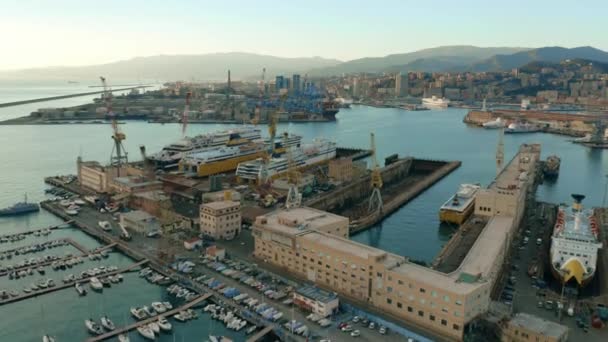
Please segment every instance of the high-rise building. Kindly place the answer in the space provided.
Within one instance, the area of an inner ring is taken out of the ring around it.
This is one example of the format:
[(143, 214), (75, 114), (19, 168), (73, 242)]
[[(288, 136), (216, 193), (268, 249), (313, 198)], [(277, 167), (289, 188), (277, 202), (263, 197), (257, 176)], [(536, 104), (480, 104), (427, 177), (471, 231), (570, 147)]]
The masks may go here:
[(275, 79), (275, 91), (278, 92), (282, 89), (284, 88), (284, 76), (280, 75), (277, 75)]
[(283, 83), (284, 87), (282, 88), (287, 89), (289, 89), (287, 90), (291, 89), (291, 80), (288, 78), (284, 78)]
[(292, 79), (292, 88), (294, 92), (295, 93), (299, 93), (301, 88), (301, 78), (299, 74), (293, 74)]
[(408, 74), (402, 74), (401, 72), (396, 75), (395, 82), (395, 95), (399, 97), (407, 96), (408, 90)]
[(240, 203), (235, 201), (219, 201), (217, 202), (205, 203), (200, 208), (200, 225), (201, 233), (217, 240), (222, 239), (230, 240), (240, 233), (241, 227), (241, 222)]

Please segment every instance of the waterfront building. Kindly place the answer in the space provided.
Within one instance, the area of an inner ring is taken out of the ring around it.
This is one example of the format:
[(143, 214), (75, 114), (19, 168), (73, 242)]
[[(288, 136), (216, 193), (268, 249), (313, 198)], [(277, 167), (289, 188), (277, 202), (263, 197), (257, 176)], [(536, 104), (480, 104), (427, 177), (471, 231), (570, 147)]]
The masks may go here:
[(222, 239), (231, 240), (240, 233), (241, 227), (241, 221), (240, 202), (227, 200), (202, 204), (200, 210), (200, 227), (201, 233), (217, 240)]
[(323, 318), (330, 316), (338, 311), (339, 305), (339, 299), (336, 294), (311, 286), (304, 286), (297, 289), (293, 292), (293, 303), (304, 310), (315, 314)]
[[(447, 274), (414, 263), (401, 256), (349, 240), (346, 235), (338, 234), (331, 227), (336, 226), (337, 222), (322, 224), (300, 220), (293, 210), (280, 210), (257, 218), (253, 226), (253, 233), (255, 245), (254, 257), (285, 270), (295, 276), (336, 292), (355, 301), (370, 305), (386, 314), (408, 323), (428, 329), (434, 333), (449, 339), (462, 340), (466, 326), (486, 312), (490, 304), (490, 295), (504, 261), (504, 254), (522, 217), (526, 193), (533, 183), (533, 177), (540, 154), (540, 145), (522, 145), (519, 152), (502, 171), (488, 188), (479, 190), (476, 196), (476, 211), (488, 217), (488, 222), (460, 264)], [(336, 215), (326, 213), (328, 219)]]
[(95, 161), (84, 161), (78, 156), (77, 163), (77, 172), (79, 184), (85, 188), (100, 193), (105, 193), (109, 191), (109, 182), (116, 173), (115, 167), (104, 166)]
[(518, 313), (511, 319), (505, 323), (502, 329), (501, 340), (503, 342), (564, 342), (568, 340), (568, 327), (551, 321), (546, 320), (536, 316), (525, 313)]
[(121, 212), (119, 221), (122, 226), (126, 229), (142, 234), (155, 231), (160, 231), (160, 224), (157, 218), (144, 211), (140, 210), (136, 210), (124, 213)]
[(110, 184), (110, 190), (115, 193), (132, 194), (140, 192), (145, 192), (159, 190), (162, 188), (162, 182), (155, 180), (149, 180), (144, 177), (140, 176), (126, 176), (124, 177), (115, 177)]
[(342, 182), (350, 182), (353, 178), (353, 163), (351, 158), (340, 158), (338, 159), (334, 159), (329, 162), (328, 170), (328, 174), (329, 178), (335, 181)]

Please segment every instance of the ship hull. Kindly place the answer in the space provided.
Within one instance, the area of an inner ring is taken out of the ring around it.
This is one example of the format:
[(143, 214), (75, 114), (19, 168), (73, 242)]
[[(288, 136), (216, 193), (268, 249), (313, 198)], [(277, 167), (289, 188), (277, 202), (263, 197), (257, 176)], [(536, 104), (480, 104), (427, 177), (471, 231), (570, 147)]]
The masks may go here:
[(440, 222), (445, 223), (460, 225), (465, 222), (467, 218), (471, 215), (474, 209), (474, 202), (473, 202), (461, 212), (456, 211), (452, 210), (442, 209), (440, 210), (439, 215)]
[[(551, 265), (550, 269), (552, 274), (554, 278), (560, 282), (562, 284), (564, 284), (564, 278), (563, 274), (552, 265)], [(578, 285), (582, 288), (586, 287), (592, 280), (595, 274), (595, 271), (594, 273), (587, 277), (583, 279), (583, 281)]]
[[(236, 170), (238, 164), (242, 162), (249, 161), (262, 157), (265, 151), (261, 151), (243, 156), (240, 156), (224, 160), (199, 165), (195, 171), (198, 177), (203, 177), (209, 176), (211, 175)], [(180, 168), (184, 171), (184, 165)]]

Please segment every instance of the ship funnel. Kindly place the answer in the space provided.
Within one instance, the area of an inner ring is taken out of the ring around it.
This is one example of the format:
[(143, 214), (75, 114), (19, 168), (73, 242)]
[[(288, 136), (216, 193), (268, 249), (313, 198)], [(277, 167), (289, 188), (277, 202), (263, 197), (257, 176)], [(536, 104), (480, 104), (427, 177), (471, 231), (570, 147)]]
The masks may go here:
[(579, 211), (582, 209), (582, 205), (581, 203), (582, 201), (585, 197), (585, 195), (579, 194), (571, 194), (572, 198), (574, 199), (573, 210)]

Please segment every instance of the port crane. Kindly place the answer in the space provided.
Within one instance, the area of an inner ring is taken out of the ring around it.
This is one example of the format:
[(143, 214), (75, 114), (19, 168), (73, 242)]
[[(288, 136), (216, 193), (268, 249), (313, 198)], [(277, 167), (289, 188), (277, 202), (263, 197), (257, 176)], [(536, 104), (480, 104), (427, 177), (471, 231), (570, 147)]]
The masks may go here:
[(298, 189), (300, 177), (300, 173), (297, 169), (296, 164), (293, 158), (292, 148), (287, 147), (288, 139), (288, 134), (286, 131), (283, 135), (283, 145), (285, 146), (286, 150), (288, 164), (287, 175), (287, 179), (289, 186), (288, 192), (285, 204), (286, 209), (296, 208), (301, 206), (302, 199), (302, 195)]
[(107, 114), (111, 119), (111, 121), (113, 132), (112, 138), (114, 142), (113, 148), (111, 154), (110, 162), (111, 166), (115, 167), (117, 171), (117, 177), (120, 177), (121, 170), (122, 166), (128, 164), (128, 158), (127, 153), (123, 145), (122, 141), (126, 139), (126, 135), (120, 131), (116, 118), (116, 116), (112, 109), (112, 95), (107, 83), (106, 78), (100, 75), (100, 79), (103, 87), (103, 97), (106, 107)]
[(182, 116), (182, 138), (186, 138), (186, 132), (188, 121), (188, 119), (190, 108), (192, 94), (193, 93), (189, 91), (186, 95), (185, 105), (184, 110)]
[(380, 190), (383, 185), (380, 169), (377, 160), (376, 151), (375, 136), (373, 132), (370, 135), (372, 167), (371, 178), (371, 182), (372, 192), (369, 201), (368, 211), (371, 213), (382, 213), (383, 209), (383, 202)]

